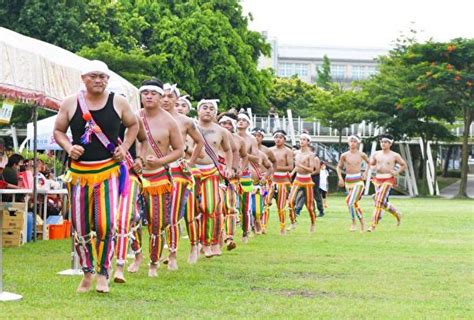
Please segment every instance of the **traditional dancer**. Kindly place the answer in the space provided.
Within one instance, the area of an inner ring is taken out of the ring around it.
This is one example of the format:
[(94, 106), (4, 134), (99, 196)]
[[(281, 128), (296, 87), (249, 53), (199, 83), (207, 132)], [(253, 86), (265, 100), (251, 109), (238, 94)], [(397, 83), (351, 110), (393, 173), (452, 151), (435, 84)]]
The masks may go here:
[[(247, 243), (251, 224), (251, 197), (253, 189), (253, 182), (251, 178), (251, 173), (249, 167), (242, 167), (241, 182), (242, 190), (242, 194), (240, 198), (240, 204), (241, 222), (243, 234), (242, 239), (243, 243)], [(249, 163), (253, 167), (258, 167), (260, 164), (260, 158), (258, 155), (258, 148), (256, 138), (249, 134), (249, 129), (251, 126), (252, 122), (247, 113), (242, 111), (238, 113), (237, 130), (238, 135), (245, 141)]]
[[(199, 211), (200, 193), (199, 194), (200, 186), (200, 171), (195, 166), (189, 166), (193, 179), (193, 187), (189, 191), (184, 210), (184, 218), (186, 225), (187, 232), (190, 243), (191, 251), (187, 261), (191, 264), (196, 263), (199, 255), (195, 253), (199, 243), (200, 227), (199, 229), (201, 215)], [(176, 111), (181, 114), (187, 116), (193, 108), (188, 96), (180, 96), (176, 104)], [(191, 157), (193, 152), (194, 141), (188, 134), (185, 141), (185, 156), (188, 161)]]
[[(401, 214), (395, 207), (388, 202), (391, 188), (396, 184), (395, 177), (405, 170), (407, 164), (399, 154), (390, 150), (394, 140), (391, 135), (386, 134), (381, 136), (380, 142), (382, 150), (375, 152), (370, 158), (370, 164), (371, 168), (375, 169), (376, 175), (372, 180), (375, 187), (375, 208), (373, 214), (371, 227), (366, 231), (370, 232), (374, 231), (377, 224), (382, 217), (382, 209), (383, 209), (391, 213), (397, 220), (397, 226), (400, 225), (401, 219)], [(398, 165), (398, 169), (396, 169), (396, 165)]]
[[(179, 229), (178, 227), (179, 219), (184, 213), (186, 203), (189, 193), (193, 187), (194, 181), (192, 176), (190, 167), (194, 165), (203, 148), (204, 144), (203, 138), (192, 119), (177, 112), (175, 107), (179, 98), (180, 94), (176, 84), (172, 85), (167, 83), (163, 85), (164, 94), (162, 100), (162, 107), (171, 114), (176, 121), (184, 142), (188, 136), (192, 139), (193, 147), (188, 163), (183, 159), (170, 164), (173, 181), (173, 186), (171, 204), (171, 212), (169, 224), (167, 228), (167, 235), (169, 251), (168, 270), (178, 270), (176, 257), (179, 239)], [(198, 251), (197, 242), (191, 246), (190, 254), (188, 260), (191, 264), (196, 262), (198, 257)]]
[(201, 100), (198, 104), (197, 108), (198, 112), (199, 127), (205, 142), (205, 151), (206, 155), (202, 158), (198, 158), (196, 162), (201, 175), (200, 182), (200, 209), (203, 215), (202, 217), (201, 240), (205, 256), (209, 258), (217, 255), (221, 255), (221, 251), (219, 243), (220, 230), (221, 230), (219, 215), (220, 202), (219, 189), (219, 179), (225, 179), (232, 178), (233, 174), (231, 166), (226, 166), (224, 171), (219, 165), (218, 155), (221, 150), (225, 157), (225, 163), (229, 164), (232, 163), (232, 155), (228, 137), (226, 130), (214, 122), (217, 112), (217, 104), (218, 100), (213, 99), (211, 100)]
[[(116, 267), (114, 273), (114, 283), (125, 283), (126, 281), (123, 272), (123, 268), (125, 263), (130, 238), (132, 241), (132, 249), (135, 255), (134, 262), (129, 266), (128, 270), (132, 272), (137, 272), (140, 265), (143, 260), (143, 255), (141, 249), (141, 218), (138, 206), (138, 197), (141, 192), (141, 180), (139, 176), (142, 171), (143, 162), (141, 158), (136, 158), (136, 145), (134, 142), (129, 149), (129, 156), (127, 156), (127, 164), (129, 168), (129, 176), (128, 191), (123, 194), (119, 199), (119, 208), (117, 222)], [(119, 137), (123, 140), (125, 133), (125, 127), (121, 124)]]
[(247, 167), (248, 163), (247, 150), (245, 142), (240, 136), (235, 133), (236, 129), (237, 118), (235, 114), (227, 112), (219, 115), (218, 120), (219, 124), (230, 132), (230, 142), (235, 145), (236, 152), (233, 155), (233, 159), (232, 168), (234, 172), (234, 176), (229, 179), (229, 184), (223, 186), (221, 198), (224, 199), (223, 208), (225, 216), (225, 236), (224, 241), (229, 251), (236, 248), (236, 244), (234, 238), (236, 228), (238, 211), (237, 208), (237, 197), (240, 197), (241, 193), (240, 177), (241, 173), (241, 167)]
[(267, 147), (262, 144), (264, 138), (265, 130), (261, 128), (253, 128), (252, 133), (255, 137), (257, 141), (257, 145), (259, 150), (263, 152), (271, 163), (272, 167), (264, 172), (264, 176), (266, 181), (265, 185), (266, 195), (264, 198), (264, 209), (261, 223), (262, 233), (265, 235), (270, 213), (271, 199), (269, 197), (269, 191), (271, 187), (272, 183), (271, 176), (272, 178), (273, 173), (276, 169), (276, 160), (275, 156), (271, 150)]
[[(281, 235), (285, 235), (285, 222), (287, 201), (288, 189), (291, 184), (290, 177), (290, 173), (293, 169), (294, 165), (294, 158), (292, 150), (285, 146), (286, 136), (286, 132), (283, 130), (276, 130), (273, 135), (275, 146), (270, 148), (276, 159), (276, 168), (272, 178), (272, 186), (269, 190), (268, 199), (272, 199), (276, 188), (277, 196), (277, 207), (280, 226), (280, 231)], [(270, 201), (268, 205), (272, 205)]]
[(311, 178), (311, 173), (313, 173), (316, 165), (314, 154), (309, 147), (311, 141), (311, 137), (308, 134), (304, 133), (300, 135), (300, 150), (296, 151), (295, 156), (295, 167), (296, 177), (292, 185), (288, 200), (290, 209), (291, 229), (295, 229), (296, 224), (295, 205), (297, 192), (302, 189), (306, 200), (306, 207), (309, 213), (311, 221), (310, 233), (315, 231), (315, 225), (316, 217), (314, 207), (314, 197), (313, 188), (314, 184)]
[(257, 234), (262, 234), (263, 230), (262, 226), (262, 222), (264, 218), (264, 204), (268, 189), (266, 188), (267, 180), (267, 174), (272, 173), (272, 165), (268, 158), (264, 152), (260, 150), (258, 150), (259, 161), (260, 165), (256, 166), (251, 166), (251, 175), (253, 183), (253, 188), (251, 202), (251, 206), (253, 222), (253, 231)]
[[(356, 216), (360, 222), (360, 226), (362, 233), (364, 230), (363, 212), (359, 205), (359, 200), (361, 199), (364, 189), (364, 182), (366, 179), (366, 172), (361, 173), (362, 165), (364, 161), (368, 165), (369, 160), (366, 154), (358, 150), (361, 141), (359, 137), (355, 135), (348, 136), (349, 151), (342, 154), (337, 166), (338, 184), (341, 188), (345, 186), (347, 193), (346, 201), (352, 221), (350, 231), (356, 231)], [(345, 168), (346, 174), (345, 181), (342, 176), (342, 170)]]
[(170, 218), (172, 180), (169, 165), (184, 155), (184, 143), (181, 135), (175, 133), (180, 131), (178, 125), (172, 116), (161, 107), (163, 91), (158, 80), (152, 79), (143, 82), (139, 90), (143, 109), (139, 111), (140, 119), (140, 129), (137, 137), (142, 142), (138, 154), (144, 160), (143, 177), (143, 187), (146, 198), (148, 219), (148, 229), (150, 236), (150, 263), (148, 275), (156, 278), (160, 258), (162, 253), (164, 233), (166, 225), (165, 220)]
[[(73, 227), (76, 233), (75, 246), (84, 274), (83, 278), (77, 290), (79, 292), (85, 292), (91, 289), (95, 271), (93, 258), (97, 258), (97, 269), (98, 273), (96, 291), (104, 293), (109, 292), (108, 275), (114, 250), (114, 231), (118, 204), (119, 190), (126, 190), (124, 184), (128, 179), (126, 166), (120, 163), (125, 159), (127, 150), (136, 138), (138, 127), (137, 120), (126, 100), (121, 96), (110, 93), (106, 90), (110, 72), (105, 63), (95, 60), (86, 65), (81, 77), (86, 91), (80, 91), (78, 95), (69, 96), (63, 101), (55, 123), (54, 137), (57, 142), (67, 153), (70, 159), (67, 184), (70, 200)], [(118, 144), (119, 127), (122, 122), (127, 129), (123, 143)], [(73, 139), (72, 144), (65, 133), (70, 126)]]

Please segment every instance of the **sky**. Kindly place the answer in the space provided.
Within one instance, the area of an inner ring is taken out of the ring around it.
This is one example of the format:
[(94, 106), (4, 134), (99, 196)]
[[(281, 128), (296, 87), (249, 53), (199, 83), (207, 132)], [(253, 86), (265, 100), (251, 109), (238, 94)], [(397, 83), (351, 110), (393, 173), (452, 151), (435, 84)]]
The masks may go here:
[(393, 42), (402, 32), (406, 33), (413, 26), (418, 32), (418, 41), (424, 41), (430, 38), (439, 41), (447, 41), (457, 37), (474, 38), (474, 0), (399, 0), (395, 1), (379, 0), (267, 0), (241, 0), (245, 13), (251, 12), (253, 20), (250, 24), (250, 29), (257, 31), (267, 31), (270, 39), (276, 38), (279, 44), (326, 46), (380, 48), (393, 48)]

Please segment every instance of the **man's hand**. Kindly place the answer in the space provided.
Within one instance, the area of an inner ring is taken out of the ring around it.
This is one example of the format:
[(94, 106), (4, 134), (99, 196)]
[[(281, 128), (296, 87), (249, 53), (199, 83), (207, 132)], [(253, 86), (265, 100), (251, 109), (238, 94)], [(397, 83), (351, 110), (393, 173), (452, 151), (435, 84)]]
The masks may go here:
[(344, 187), (345, 185), (344, 180), (339, 178), (338, 181), (338, 186), (340, 187)]
[(113, 156), (113, 159), (117, 161), (121, 161), (125, 159), (126, 153), (126, 152), (122, 146), (120, 145), (115, 148)]
[(144, 163), (142, 158), (136, 158), (133, 165), (132, 169), (137, 173), (141, 173), (143, 168)]
[(84, 152), (85, 151), (83, 147), (79, 145), (72, 145), (68, 152), (69, 157), (74, 160), (78, 160), (79, 158)]
[(233, 178), (234, 176), (234, 171), (230, 168), (226, 168), (225, 173), (226, 178), (229, 179)]
[(155, 169), (156, 168), (163, 166), (163, 164), (161, 160), (155, 156), (153, 155), (149, 155), (146, 157), (146, 161), (145, 161), (148, 167)]

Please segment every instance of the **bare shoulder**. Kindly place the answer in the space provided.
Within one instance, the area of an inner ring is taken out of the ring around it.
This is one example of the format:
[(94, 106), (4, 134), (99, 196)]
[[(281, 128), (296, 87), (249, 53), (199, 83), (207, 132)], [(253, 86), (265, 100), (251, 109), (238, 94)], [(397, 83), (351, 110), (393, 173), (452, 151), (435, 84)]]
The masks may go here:
[(77, 96), (76, 94), (66, 97), (61, 103), (60, 108), (63, 110), (68, 110), (76, 106), (77, 102)]
[(116, 106), (122, 111), (127, 108), (130, 108), (130, 106), (126, 98), (121, 95), (117, 94), (115, 94), (114, 97), (114, 105)]

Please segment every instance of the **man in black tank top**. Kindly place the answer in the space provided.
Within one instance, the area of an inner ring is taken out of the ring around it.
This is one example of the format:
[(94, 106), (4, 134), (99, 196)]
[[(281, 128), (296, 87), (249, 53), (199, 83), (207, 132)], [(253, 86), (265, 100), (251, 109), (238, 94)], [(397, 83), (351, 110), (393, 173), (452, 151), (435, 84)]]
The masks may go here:
[[(120, 183), (124, 181), (126, 170), (121, 170), (122, 163), (130, 146), (135, 140), (138, 130), (138, 122), (131, 108), (125, 98), (106, 91), (110, 72), (106, 64), (100, 61), (91, 61), (84, 66), (81, 77), (86, 89), (65, 99), (62, 103), (55, 123), (54, 136), (57, 142), (69, 155), (70, 167), (67, 174), (73, 227), (76, 233), (76, 252), (79, 256), (84, 276), (76, 292), (86, 292), (91, 290), (94, 272), (98, 271), (96, 291), (103, 293), (109, 292), (108, 275), (114, 250), (114, 234), (119, 195), (119, 188), (125, 189)], [(127, 129), (123, 143), (119, 145), (117, 140), (121, 122)], [(66, 135), (69, 126), (74, 140), (71, 143)], [(93, 256), (98, 257), (95, 264)]]

